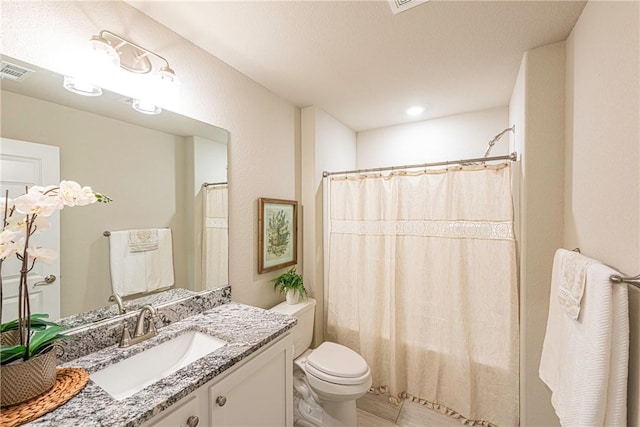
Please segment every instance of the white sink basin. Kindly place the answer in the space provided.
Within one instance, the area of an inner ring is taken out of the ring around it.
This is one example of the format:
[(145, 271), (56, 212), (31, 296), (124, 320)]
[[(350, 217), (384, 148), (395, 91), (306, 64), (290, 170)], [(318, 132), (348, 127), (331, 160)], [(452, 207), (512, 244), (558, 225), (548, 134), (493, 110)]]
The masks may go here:
[(224, 346), (226, 342), (203, 333), (195, 331), (189, 331), (172, 339), (105, 368), (90, 375), (92, 380), (117, 400), (122, 400), (136, 393), (151, 384), (171, 374), (219, 348)]

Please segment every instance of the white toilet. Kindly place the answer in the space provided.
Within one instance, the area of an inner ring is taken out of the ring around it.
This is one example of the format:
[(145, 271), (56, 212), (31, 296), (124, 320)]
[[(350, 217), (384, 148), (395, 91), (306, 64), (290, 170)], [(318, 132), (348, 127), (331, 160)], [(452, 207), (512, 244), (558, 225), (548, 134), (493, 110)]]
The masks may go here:
[(292, 305), (284, 302), (271, 309), (275, 311), (296, 317), (298, 322), (293, 330), (294, 352), (294, 415), (295, 425), (301, 427), (315, 426), (328, 427), (357, 427), (356, 400), (365, 394), (371, 386), (372, 382), (370, 370), (365, 360), (356, 352), (342, 345), (330, 342), (324, 342), (315, 349), (309, 349), (312, 339), (315, 307), (316, 303), (314, 299), (308, 298), (302, 302)]

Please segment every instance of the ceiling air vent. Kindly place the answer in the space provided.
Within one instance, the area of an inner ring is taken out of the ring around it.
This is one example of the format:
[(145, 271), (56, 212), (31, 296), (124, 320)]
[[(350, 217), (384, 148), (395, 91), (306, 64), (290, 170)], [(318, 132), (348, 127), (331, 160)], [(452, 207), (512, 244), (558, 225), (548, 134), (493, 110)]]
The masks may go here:
[(0, 72), (0, 78), (5, 79), (21, 82), (27, 78), (36, 71), (23, 67), (4, 61), (0, 62), (1, 67)]
[(424, 3), (429, 0), (389, 0), (389, 2), (391, 9), (394, 14), (397, 14)]

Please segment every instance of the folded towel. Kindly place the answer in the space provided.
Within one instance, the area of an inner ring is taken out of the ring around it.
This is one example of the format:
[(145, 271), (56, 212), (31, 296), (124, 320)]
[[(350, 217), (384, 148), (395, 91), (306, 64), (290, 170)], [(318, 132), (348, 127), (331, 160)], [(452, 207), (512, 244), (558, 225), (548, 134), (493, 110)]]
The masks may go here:
[(577, 252), (559, 249), (558, 254), (561, 259), (561, 279), (559, 284), (558, 301), (563, 308), (572, 319), (577, 319), (580, 312), (580, 306), (584, 291), (586, 276), (586, 271), (588, 266), (596, 262), (596, 261)]
[(130, 230), (128, 234), (129, 252), (139, 252), (153, 250), (158, 250), (158, 229), (148, 229), (146, 230)]
[(156, 232), (158, 237), (157, 250), (136, 251), (130, 251), (129, 239), (130, 231), (112, 231), (110, 239), (110, 264), (112, 291), (122, 296), (151, 291), (173, 286), (174, 280), (171, 229), (160, 229)]
[(564, 279), (562, 274), (563, 250), (558, 250), (554, 258), (548, 319), (539, 370), (539, 376), (552, 391), (552, 402), (562, 426), (626, 426), (626, 405), (629, 346), (628, 288), (623, 284), (612, 284), (609, 279), (610, 275), (619, 273), (599, 262), (593, 262), (587, 267), (579, 319), (575, 320), (569, 317), (557, 300), (561, 283)]

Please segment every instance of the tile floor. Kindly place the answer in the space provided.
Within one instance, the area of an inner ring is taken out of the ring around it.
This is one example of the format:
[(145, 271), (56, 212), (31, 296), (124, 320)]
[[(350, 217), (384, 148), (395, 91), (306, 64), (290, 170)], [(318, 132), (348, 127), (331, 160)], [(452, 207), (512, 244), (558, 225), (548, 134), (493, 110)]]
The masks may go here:
[(376, 395), (369, 393), (357, 400), (358, 416), (358, 427), (460, 427), (463, 425), (456, 420), (441, 414), (415, 402), (407, 401), (402, 401), (399, 406), (395, 406), (388, 401), (388, 396), (382, 395)]

